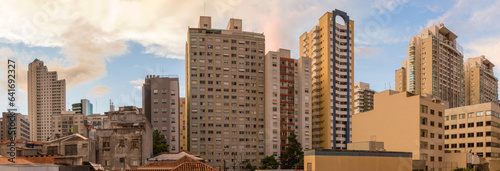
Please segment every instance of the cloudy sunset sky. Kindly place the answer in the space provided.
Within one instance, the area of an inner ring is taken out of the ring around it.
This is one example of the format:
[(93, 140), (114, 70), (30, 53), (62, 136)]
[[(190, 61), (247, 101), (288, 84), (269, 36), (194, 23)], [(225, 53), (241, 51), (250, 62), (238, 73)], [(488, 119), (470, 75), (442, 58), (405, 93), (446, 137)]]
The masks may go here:
[(373, 90), (380, 91), (394, 87), (394, 71), (401, 67), (401, 61), (406, 60), (406, 48), (409, 43), (409, 38), (419, 33), (424, 28), (441, 23), (458, 35), (458, 41), (463, 48), (464, 57), (469, 58), (484, 55), (496, 65), (496, 75), (500, 77), (500, 0), (480, 0), (476, 1), (456, 0), (433, 1), (429, 0), (333, 0), (326, 1), (312, 0), (307, 1), (297, 0), (185, 0), (147, 1), (143, 0), (101, 1), (72, 1), (66, 0), (44, 1), (18, 1), (2, 0), (0, 7), (0, 94), (0, 111), (6, 111), (7, 107), (6, 75), (7, 59), (15, 60), (17, 64), (17, 107), (22, 114), (27, 114), (27, 65), (36, 58), (43, 60), (51, 71), (58, 71), (59, 79), (65, 79), (67, 84), (67, 106), (84, 98), (89, 99), (94, 105), (94, 113), (102, 113), (108, 111), (110, 98), (116, 106), (133, 105), (142, 107), (141, 87), (147, 74), (179, 76), (182, 98), (185, 93), (184, 85), (185, 71), (184, 53), (188, 27), (197, 27), (199, 16), (204, 15), (212, 17), (212, 28), (225, 28), (230, 17), (243, 19), (243, 30), (264, 33), (266, 37), (266, 51), (282, 48), (291, 49), (293, 58), (298, 58), (299, 36), (313, 27), (325, 12), (338, 9), (346, 12), (355, 23), (355, 80), (370, 83)]

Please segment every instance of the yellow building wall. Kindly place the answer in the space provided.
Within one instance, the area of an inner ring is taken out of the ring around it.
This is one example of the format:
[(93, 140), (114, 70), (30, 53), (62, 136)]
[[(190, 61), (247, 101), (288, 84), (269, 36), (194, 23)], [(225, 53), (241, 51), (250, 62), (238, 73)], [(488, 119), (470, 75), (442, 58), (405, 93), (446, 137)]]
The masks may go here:
[[(397, 157), (378, 157), (356, 156), (319, 156), (304, 156), (304, 170), (307, 171), (412, 171), (412, 162), (411, 158)], [(311, 165), (311, 170), (308, 170), (308, 163), (312, 164)]]

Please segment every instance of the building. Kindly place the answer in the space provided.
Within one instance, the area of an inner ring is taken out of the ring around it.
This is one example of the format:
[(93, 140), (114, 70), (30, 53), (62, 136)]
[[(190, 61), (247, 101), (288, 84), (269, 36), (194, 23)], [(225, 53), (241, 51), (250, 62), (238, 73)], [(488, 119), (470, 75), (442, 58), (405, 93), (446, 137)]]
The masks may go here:
[(276, 51), (270, 51), (266, 54), (265, 61), (265, 101), (267, 102), (265, 105), (265, 136), (266, 156), (273, 155), (277, 157), (282, 153), (286, 151), (286, 144), (288, 144), (288, 137), (293, 134), (297, 135), (297, 138), (304, 149), (312, 149), (312, 140), (311, 85), (311, 59), (307, 57), (302, 57), (298, 59), (292, 59), (290, 56), (290, 50), (280, 48)]
[(15, 146), (16, 157), (27, 156), (36, 156), (40, 154), (42, 154), (42, 144), (41, 142), (37, 142), (31, 141), (24, 139), (16, 139), (12, 145), (12, 141), (8, 140), (7, 140), (0, 142), (0, 156), (9, 157), (11, 156), (11, 146)]
[(449, 107), (457, 107), (465, 105), (465, 88), (464, 71), (462, 49), (456, 40), (457, 36), (442, 24), (438, 24), (425, 29), (419, 34), (411, 38), (408, 48), (407, 60), (403, 63), (402, 70), (396, 70), (396, 87), (398, 91), (403, 90), (399, 85), (403, 85), (403, 79), (397, 80), (401, 74), (406, 73), (406, 91), (417, 94), (428, 94), (449, 103)]
[(372, 110), (374, 101), (373, 100), (375, 92), (375, 91), (370, 89), (370, 84), (362, 82), (357, 82), (359, 83), (354, 84), (354, 114), (356, 114)]
[(199, 155), (206, 160), (207, 164), (216, 168), (222, 168), (223, 162), (230, 163), (239, 163), (243, 160), (249, 160), (252, 165), (258, 165), (264, 156), (265, 145), (264, 138), (264, 77), (265, 37), (263, 33), (258, 33), (243, 31), (241, 19), (230, 19), (226, 29), (215, 29), (211, 27), (211, 17), (201, 16), (198, 28), (189, 28), (186, 49), (186, 100), (188, 120), (188, 150)]
[(186, 150), (188, 149), (187, 142), (188, 133), (187, 130), (187, 123), (186, 104), (186, 98), (184, 97), (180, 98), (179, 99), (179, 116), (180, 122), (179, 120), (180, 126), (180, 150)]
[(165, 136), (169, 146), (169, 150), (173, 152), (179, 151), (180, 138), (179, 136), (180, 132), (179, 125), (179, 78), (159, 77), (161, 76), (147, 75), (143, 87), (143, 110), (148, 119), (151, 123), (153, 127), (153, 130), (157, 130)]
[(465, 86), (466, 104), (471, 105), (484, 103), (491, 102), (498, 102), (498, 80), (494, 74), (493, 68), (495, 65), (483, 56), (472, 58), (467, 59), (467, 61), (464, 65), (465, 79)]
[(403, 92), (408, 91), (407, 88), (407, 74), (406, 70), (407, 64), (407, 60), (405, 60), (402, 62), (402, 66), (401, 69), (396, 70), (395, 73), (395, 83), (396, 91)]
[(147, 163), (147, 159), (152, 157), (153, 153), (153, 136), (152, 127), (147, 118), (142, 112), (142, 109), (132, 106), (127, 106), (123, 107), (120, 107), (118, 111), (108, 112), (108, 117), (105, 121), (102, 129), (97, 129), (96, 131), (95, 138), (97, 141), (96, 149), (97, 147), (96, 157), (97, 163), (102, 165), (107, 170), (135, 169), (139, 166), (145, 165)]
[(305, 33), (300, 36), (300, 57), (308, 56), (312, 58), (312, 99), (313, 129), (313, 148), (318, 149), (346, 149), (347, 143), (351, 142), (351, 118), (352, 112), (354, 76), (354, 23), (345, 12), (336, 9), (331, 12), (325, 13), (319, 20), (319, 24), (313, 27), (311, 31)]
[(396, 152), (374, 151), (365, 151), (343, 150), (309, 150), (304, 152), (304, 171), (322, 171), (326, 170), (333, 171), (360, 170), (358, 171), (371, 170), (396, 171), (412, 171), (412, 153), (408, 152)]
[(200, 171), (216, 171), (218, 170), (203, 163), (203, 159), (196, 155), (185, 151), (178, 152), (174, 152), (162, 153), (152, 158), (148, 159), (147, 165), (139, 166), (138, 169), (126, 169), (126, 171), (159, 171), (157, 170), (166, 171), (189, 171), (193, 170)]
[(92, 114), (94, 115), (85, 116), (85, 120), (84, 122), (86, 126), (91, 126), (96, 129), (103, 129), (104, 121), (109, 117), (106, 115), (96, 114)]
[(489, 170), (500, 170), (500, 164), (500, 107), (494, 102), (484, 103), (448, 109), (445, 110), (445, 142), (444, 149), (449, 152), (460, 153), (471, 153), (483, 158), (485, 158), (490, 167)]
[(67, 158), (76, 158), (76, 159), (80, 158), (81, 162), (91, 162), (96, 163), (96, 141), (78, 134), (73, 134), (47, 142), (43, 142), (42, 154), (51, 155), (63, 155), (58, 157)]
[(42, 61), (36, 59), (31, 63), (29, 64), (28, 75), (28, 114), (30, 126), (30, 140), (43, 142), (44, 141), (48, 141), (52, 135), (52, 123), (51, 119), (53, 114), (61, 114), (61, 112), (66, 110), (66, 85), (65, 80), (58, 80), (57, 72), (53, 71), (49, 71)]
[(2, 115), (2, 119), (0, 122), (0, 129), (1, 133), (0, 141), (10, 140), (10, 137), (9, 130), (12, 120), (14, 120), (15, 126), (15, 139), (31, 140), (30, 139), (30, 123), (27, 115), (23, 115), (19, 113), (11, 113), (14, 114), (15, 118), (12, 118), (9, 112), (3, 112)]
[(73, 134), (78, 134), (82, 135), (86, 137), (88, 136), (86, 127), (84, 121), (85, 115), (81, 114), (76, 114), (75, 111), (63, 111), (59, 114), (53, 114), (51, 118), (52, 126), (52, 137), (49, 139), (53, 140)]
[(75, 111), (76, 114), (82, 114), (86, 116), (92, 115), (93, 113), (93, 106), (91, 102), (90, 104), (90, 101), (86, 99), (81, 99), (81, 102), (79, 103), (72, 104), (72, 110)]
[(444, 128), (443, 130), (444, 118), (443, 113), (445, 108), (445, 104), (434, 98), (430, 98), (420, 95), (407, 92), (401, 92), (390, 90), (375, 94), (375, 102), (374, 109), (370, 111), (354, 115), (353, 118), (353, 142), (376, 141), (384, 142), (385, 148), (388, 151), (412, 152), (413, 164), (422, 163), (421, 165), (425, 166), (426, 170), (432, 170), (447, 169), (447, 164), (443, 162), (444, 150)]

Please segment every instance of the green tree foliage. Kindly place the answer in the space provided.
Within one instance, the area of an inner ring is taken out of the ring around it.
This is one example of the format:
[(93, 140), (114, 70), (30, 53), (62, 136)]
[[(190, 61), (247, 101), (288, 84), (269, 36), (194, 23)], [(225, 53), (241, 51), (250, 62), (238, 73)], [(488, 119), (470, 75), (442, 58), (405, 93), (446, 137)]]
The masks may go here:
[(255, 170), (255, 167), (251, 165), (250, 160), (244, 160), (241, 162), (244, 170), (248, 170), (253, 171)]
[(153, 133), (153, 151), (154, 155), (165, 152), (169, 152), (168, 146), (169, 147), (166, 143), (167, 141), (164, 135), (162, 134), (157, 130), (156, 129)]
[(271, 156), (266, 156), (265, 158), (261, 159), (261, 167), (260, 165), (259, 169), (277, 169), (279, 167), (279, 163), (277, 161), (274, 156), (270, 155)]
[[(288, 143), (286, 149), (286, 153), (282, 153), (280, 157), (281, 165), (281, 169), (294, 169), (295, 165), (298, 164), (297, 167), (301, 166), (303, 169), (303, 163), (304, 153), (303, 153), (301, 145), (296, 138), (296, 134), (292, 134), (288, 139)], [(302, 161), (302, 165), (298, 163)]]

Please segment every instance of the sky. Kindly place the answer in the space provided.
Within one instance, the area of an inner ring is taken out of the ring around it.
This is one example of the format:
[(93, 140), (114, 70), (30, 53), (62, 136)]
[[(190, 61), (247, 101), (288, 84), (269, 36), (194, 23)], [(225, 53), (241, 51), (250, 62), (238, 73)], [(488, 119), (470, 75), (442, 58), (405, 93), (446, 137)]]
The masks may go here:
[[(37, 58), (43, 61), (51, 71), (57, 71), (59, 79), (65, 79), (67, 86), (67, 106), (88, 98), (94, 106), (94, 113), (103, 113), (109, 110), (109, 100), (113, 101), (116, 106), (134, 105), (142, 107), (141, 87), (146, 75), (162, 75), (179, 78), (182, 98), (185, 94), (185, 69), (184, 54), (188, 27), (197, 27), (199, 16), (212, 16), (212, 28), (225, 28), (230, 18), (238, 18), (243, 20), (243, 30), (264, 33), (266, 37), (266, 51), (282, 48), (291, 49), (293, 58), (299, 58), (299, 36), (313, 27), (325, 12), (338, 9), (346, 12), (354, 22), (355, 60), (355, 82), (366, 82), (371, 84), (371, 88), (379, 92), (390, 88), (394, 89), (394, 71), (401, 67), (401, 62), (406, 59), (406, 48), (411, 37), (420, 33), (422, 29), (442, 23), (458, 36), (457, 42), (463, 47), (464, 59), (484, 55), (495, 64), (500, 66), (500, 13), (500, 1), (492, 0), (469, 1), (465, 0), (445, 0), (441, 1), (423, 0), (339, 0), (333, 1), (311, 0), (307, 1), (297, 0), (195, 0), (178, 1), (174, 0), (153, 0), (149, 1), (137, 0), (108, 0), (70, 1), (66, 0), (44, 1), (3, 1), (0, 10), (0, 111), (7, 111), (7, 59), (16, 60), (16, 107), (20, 113), (27, 114), (27, 72), (28, 64)], [(500, 75), (500, 67), (495, 68), (496, 75)]]

